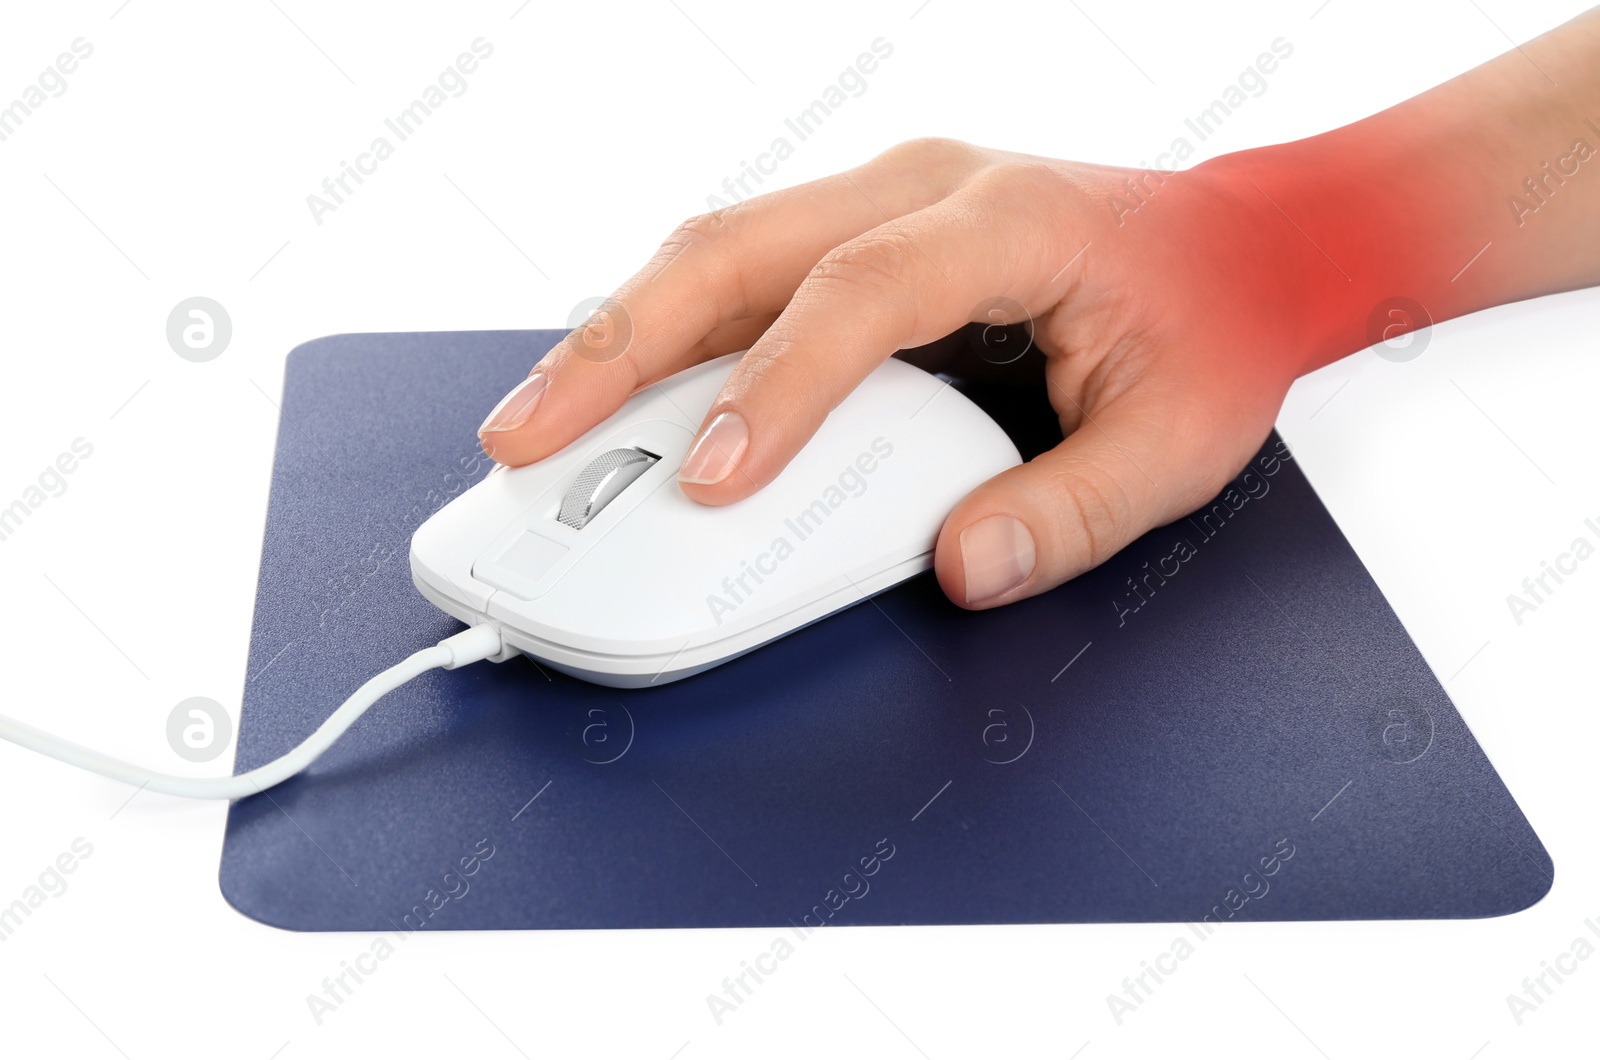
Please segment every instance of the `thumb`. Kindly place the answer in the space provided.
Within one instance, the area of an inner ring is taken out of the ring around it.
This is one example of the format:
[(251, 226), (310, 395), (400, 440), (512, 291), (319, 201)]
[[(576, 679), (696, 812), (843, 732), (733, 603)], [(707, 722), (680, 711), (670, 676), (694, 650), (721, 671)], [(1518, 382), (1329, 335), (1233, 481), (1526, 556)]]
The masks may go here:
[(946, 519), (937, 542), (935, 568), (942, 589), (953, 602), (971, 609), (986, 609), (1042, 593), (1102, 563), (1145, 532), (1190, 513), (1221, 490), (1256, 451), (1271, 425), (1270, 416), (1257, 434), (1248, 423), (1204, 415), (1202, 411), (1175, 409), (1169, 397), (1124, 394), (1116, 403), (1081, 414), (1081, 426), (1055, 448), (982, 484), (961, 501)]

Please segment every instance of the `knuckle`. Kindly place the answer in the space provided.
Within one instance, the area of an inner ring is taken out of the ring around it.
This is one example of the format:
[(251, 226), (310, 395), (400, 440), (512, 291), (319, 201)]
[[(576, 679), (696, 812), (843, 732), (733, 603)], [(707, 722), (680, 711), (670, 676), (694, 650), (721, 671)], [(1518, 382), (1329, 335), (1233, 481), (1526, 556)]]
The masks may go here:
[(663, 243), (662, 248), (666, 251), (680, 252), (684, 250), (712, 245), (726, 238), (735, 222), (738, 203), (691, 217), (680, 223)]
[(1009, 159), (988, 165), (975, 175), (974, 183), (994, 186), (998, 189), (1021, 193), (1048, 203), (1071, 185), (1066, 177), (1054, 165), (1041, 160)]
[(730, 401), (748, 411), (756, 409), (756, 418), (763, 419), (769, 414), (788, 423), (820, 423), (828, 414), (827, 387), (819, 385), (812, 366), (804, 357), (797, 356), (795, 344), (785, 336), (748, 351), (741, 359), (716, 402)]
[[(659, 276), (676, 260), (691, 253), (700, 255), (697, 265), (699, 274), (717, 302), (719, 319), (725, 322), (745, 318), (750, 312), (749, 294), (744, 275), (737, 265), (737, 239), (749, 206), (749, 200), (691, 217), (679, 224), (662, 244), (653, 259), (653, 265), (659, 266), (655, 274)], [(719, 286), (717, 279), (727, 281)]]
[(972, 145), (957, 139), (942, 137), (921, 137), (898, 143), (883, 152), (874, 160), (894, 164), (923, 163), (933, 160), (962, 160), (975, 155), (979, 150)]
[(814, 282), (881, 288), (905, 285), (912, 276), (918, 252), (912, 239), (902, 232), (890, 230), (870, 233), (841, 245), (826, 254), (812, 271), (811, 277)]
[(1114, 554), (1128, 538), (1133, 522), (1134, 505), (1128, 491), (1116, 477), (1099, 468), (1066, 468), (1057, 472), (1055, 485), (1062, 499), (1062, 519), (1057, 532), (1067, 539), (1057, 543), (1064, 551), (1071, 548), (1071, 538), (1080, 532), (1087, 547), (1087, 567), (1096, 567)]
[[(742, 357), (724, 390), (723, 396), (736, 399), (742, 403), (749, 402), (753, 394), (779, 394), (793, 391), (795, 364), (789, 343), (781, 341), (759, 349), (753, 348)], [(778, 404), (789, 404), (785, 401)]]

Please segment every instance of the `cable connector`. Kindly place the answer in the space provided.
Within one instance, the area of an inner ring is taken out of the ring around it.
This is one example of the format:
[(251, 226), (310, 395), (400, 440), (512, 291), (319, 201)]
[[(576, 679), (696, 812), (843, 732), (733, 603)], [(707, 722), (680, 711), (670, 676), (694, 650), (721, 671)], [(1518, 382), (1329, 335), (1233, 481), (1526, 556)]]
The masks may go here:
[(493, 659), (504, 654), (506, 647), (498, 627), (491, 624), (483, 624), (472, 627), (439, 642), (438, 647), (445, 649), (450, 653), (450, 661), (441, 664), (443, 669), (452, 670), (475, 662)]

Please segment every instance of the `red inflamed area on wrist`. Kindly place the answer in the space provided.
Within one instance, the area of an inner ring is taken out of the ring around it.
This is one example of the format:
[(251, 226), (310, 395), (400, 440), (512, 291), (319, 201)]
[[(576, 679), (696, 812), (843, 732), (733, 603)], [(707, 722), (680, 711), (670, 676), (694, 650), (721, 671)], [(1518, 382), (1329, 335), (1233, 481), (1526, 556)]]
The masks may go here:
[(1348, 128), (1306, 140), (1225, 155), (1201, 165), (1226, 186), (1242, 209), (1254, 206), (1255, 235), (1276, 251), (1263, 259), (1253, 279), (1261, 291), (1260, 304), (1277, 304), (1296, 317), (1303, 341), (1297, 373), (1307, 372), (1360, 349), (1395, 340), (1416, 329), (1492, 304), (1498, 281), (1494, 262), (1484, 251), (1495, 226), (1482, 198), (1428, 164), (1397, 172), (1392, 129)]

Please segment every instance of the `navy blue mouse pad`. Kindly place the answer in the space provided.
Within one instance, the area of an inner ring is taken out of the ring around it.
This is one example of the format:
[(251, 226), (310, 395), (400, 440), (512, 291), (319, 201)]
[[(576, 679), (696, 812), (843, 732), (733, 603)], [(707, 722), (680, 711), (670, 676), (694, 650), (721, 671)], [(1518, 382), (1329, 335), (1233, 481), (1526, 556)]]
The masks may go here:
[[(704, 927), (1484, 917), (1527, 908), (1551, 887), (1553, 862), (1423, 659), (1276, 434), (1242, 475), (1196, 515), (1151, 532), (1098, 569), (1038, 598), (980, 614), (954, 607), (928, 574), (715, 670), (666, 686), (629, 691), (588, 685), (522, 659), (429, 674), (386, 697), (307, 773), (231, 807), (221, 867), (222, 892), (239, 911), (271, 925), (307, 930)], [(560, 335), (559, 331), (344, 335), (302, 345), (289, 359), (236, 758), (240, 772), (289, 751), (368, 677), (460, 628), (415, 592), (408, 573), (408, 538), (418, 524), (490, 470), (474, 439), (481, 417)], [(969, 388), (1030, 454), (1060, 437), (1038, 387)]]

